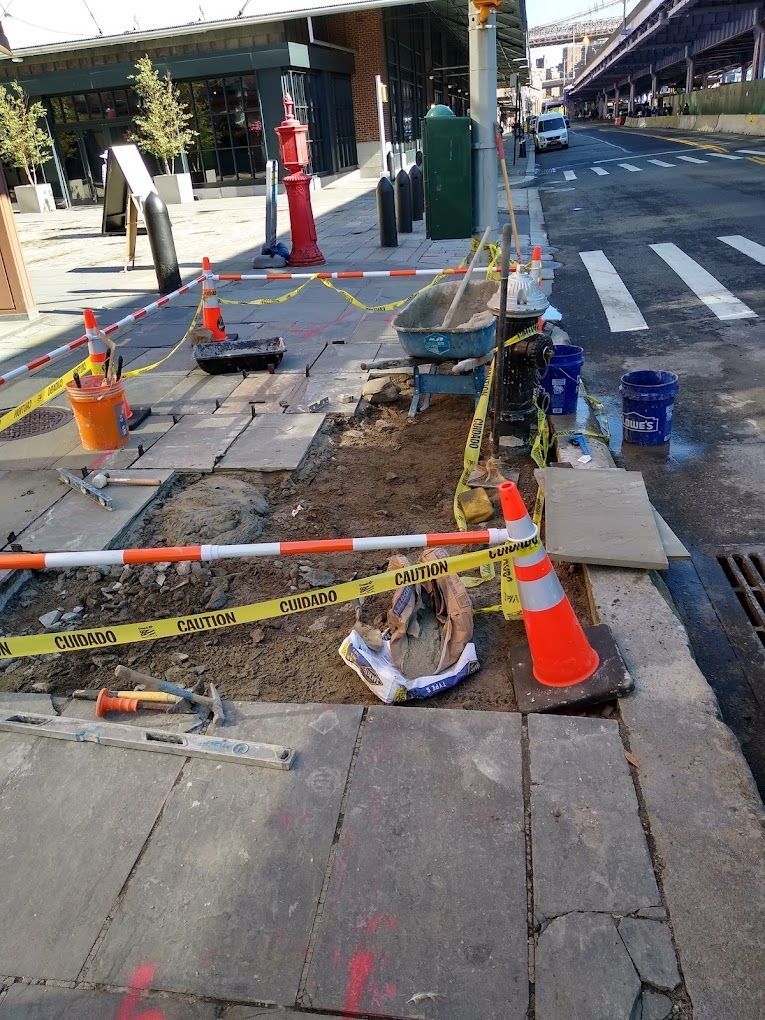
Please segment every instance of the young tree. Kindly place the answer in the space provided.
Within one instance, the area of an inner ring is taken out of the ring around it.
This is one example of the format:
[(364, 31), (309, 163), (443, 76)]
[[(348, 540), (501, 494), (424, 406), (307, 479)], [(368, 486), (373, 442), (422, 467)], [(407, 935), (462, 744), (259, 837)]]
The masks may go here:
[(159, 75), (148, 56), (143, 56), (136, 64), (136, 74), (131, 76), (141, 104), (142, 113), (134, 117), (137, 130), (137, 140), (141, 147), (161, 161), (167, 175), (174, 171), (175, 158), (191, 144), (196, 134), (189, 126), (192, 117), (168, 73), (164, 78)]
[(46, 114), (41, 102), (31, 102), (17, 82), (10, 82), (8, 86), (0, 89), (0, 157), (10, 165), (24, 171), (30, 185), (37, 185), (37, 167), (49, 159), (52, 151), (50, 136), (40, 128), (39, 122)]

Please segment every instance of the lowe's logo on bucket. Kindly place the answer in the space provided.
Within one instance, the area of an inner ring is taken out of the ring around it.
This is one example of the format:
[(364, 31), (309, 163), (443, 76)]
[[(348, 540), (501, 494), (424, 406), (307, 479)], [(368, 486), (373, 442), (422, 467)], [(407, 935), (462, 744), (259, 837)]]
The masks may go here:
[(425, 349), (430, 353), (440, 355), (449, 350), (450, 344), (448, 338), (443, 334), (436, 333), (428, 335), (425, 339), (424, 344)]
[(659, 422), (657, 417), (646, 416), (636, 412), (625, 413), (623, 419), (623, 425), (625, 429), (638, 432), (658, 432), (659, 428)]

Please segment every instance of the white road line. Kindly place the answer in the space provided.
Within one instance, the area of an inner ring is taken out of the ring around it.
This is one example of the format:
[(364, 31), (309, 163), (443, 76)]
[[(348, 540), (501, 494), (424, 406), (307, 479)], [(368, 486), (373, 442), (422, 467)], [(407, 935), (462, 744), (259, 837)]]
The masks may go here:
[(570, 170), (563, 171), (564, 177), (566, 181), (576, 180), (577, 178), (576, 174)]
[(759, 150), (754, 150), (743, 149), (739, 150), (735, 150), (739, 153), (747, 155), (753, 155), (763, 157), (765, 157), (765, 149)]
[(753, 259), (761, 264), (765, 265), (765, 246), (750, 240), (742, 235), (731, 235), (718, 237), (719, 240)]
[(700, 265), (672, 243), (651, 244), (650, 246), (681, 279), (710, 309), (720, 319), (724, 320), (756, 317), (756, 313), (737, 298)]
[(628, 171), (633, 172), (642, 172), (642, 168), (636, 166), (630, 163), (619, 163), (618, 165)]
[(742, 158), (741, 156), (726, 153), (710, 152), (707, 155), (718, 158), (722, 158), (730, 160), (738, 160)]
[(608, 175), (610, 172), (602, 168), (593, 166), (589, 168), (596, 174), (599, 175)]
[(677, 159), (687, 162), (695, 164), (702, 164), (706, 163), (706, 160), (702, 160), (692, 156), (684, 155), (678, 155)]
[(666, 162), (662, 160), (658, 159), (650, 159), (647, 161), (657, 166), (668, 168), (677, 166), (675, 164)]
[(602, 250), (579, 253), (595, 288), (602, 305), (612, 332), (635, 331), (649, 328), (634, 300), (614, 267)]

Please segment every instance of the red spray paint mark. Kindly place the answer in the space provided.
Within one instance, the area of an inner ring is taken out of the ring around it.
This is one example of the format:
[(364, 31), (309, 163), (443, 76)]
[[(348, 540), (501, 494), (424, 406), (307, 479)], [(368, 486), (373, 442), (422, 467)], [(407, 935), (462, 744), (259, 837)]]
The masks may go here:
[(163, 1011), (155, 1009), (141, 1012), (137, 1012), (139, 1001), (143, 993), (150, 988), (154, 977), (155, 969), (154, 964), (142, 964), (136, 970), (129, 981), (129, 991), (124, 997), (119, 1005), (114, 1020), (165, 1020), (165, 1015)]
[(361, 1011), (364, 995), (374, 964), (372, 953), (361, 951), (354, 954), (351, 958), (348, 965), (348, 977), (343, 1010), (348, 1012)]

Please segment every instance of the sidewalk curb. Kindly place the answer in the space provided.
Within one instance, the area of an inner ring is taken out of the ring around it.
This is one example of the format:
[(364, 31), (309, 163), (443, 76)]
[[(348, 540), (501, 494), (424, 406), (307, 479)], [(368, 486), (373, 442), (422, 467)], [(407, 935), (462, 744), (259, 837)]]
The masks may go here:
[[(715, 1020), (734, 1016), (739, 1020), (759, 1020), (765, 1013), (760, 932), (765, 911), (765, 810), (740, 747), (730, 728), (721, 720), (718, 701), (692, 655), (689, 639), (668, 594), (659, 589), (660, 579), (650, 572), (584, 565), (583, 570), (595, 621), (609, 625), (635, 683), (635, 693), (619, 700), (623, 737), (639, 765), (632, 771), (637, 793), (646, 815), (646, 828), (695, 1020)], [(541, 202), (537, 189), (529, 193), (530, 230), (547, 246)], [(586, 470), (577, 460), (582, 451), (567, 441), (558, 441), (558, 460)], [(606, 444), (594, 443), (591, 468), (616, 467)]]

